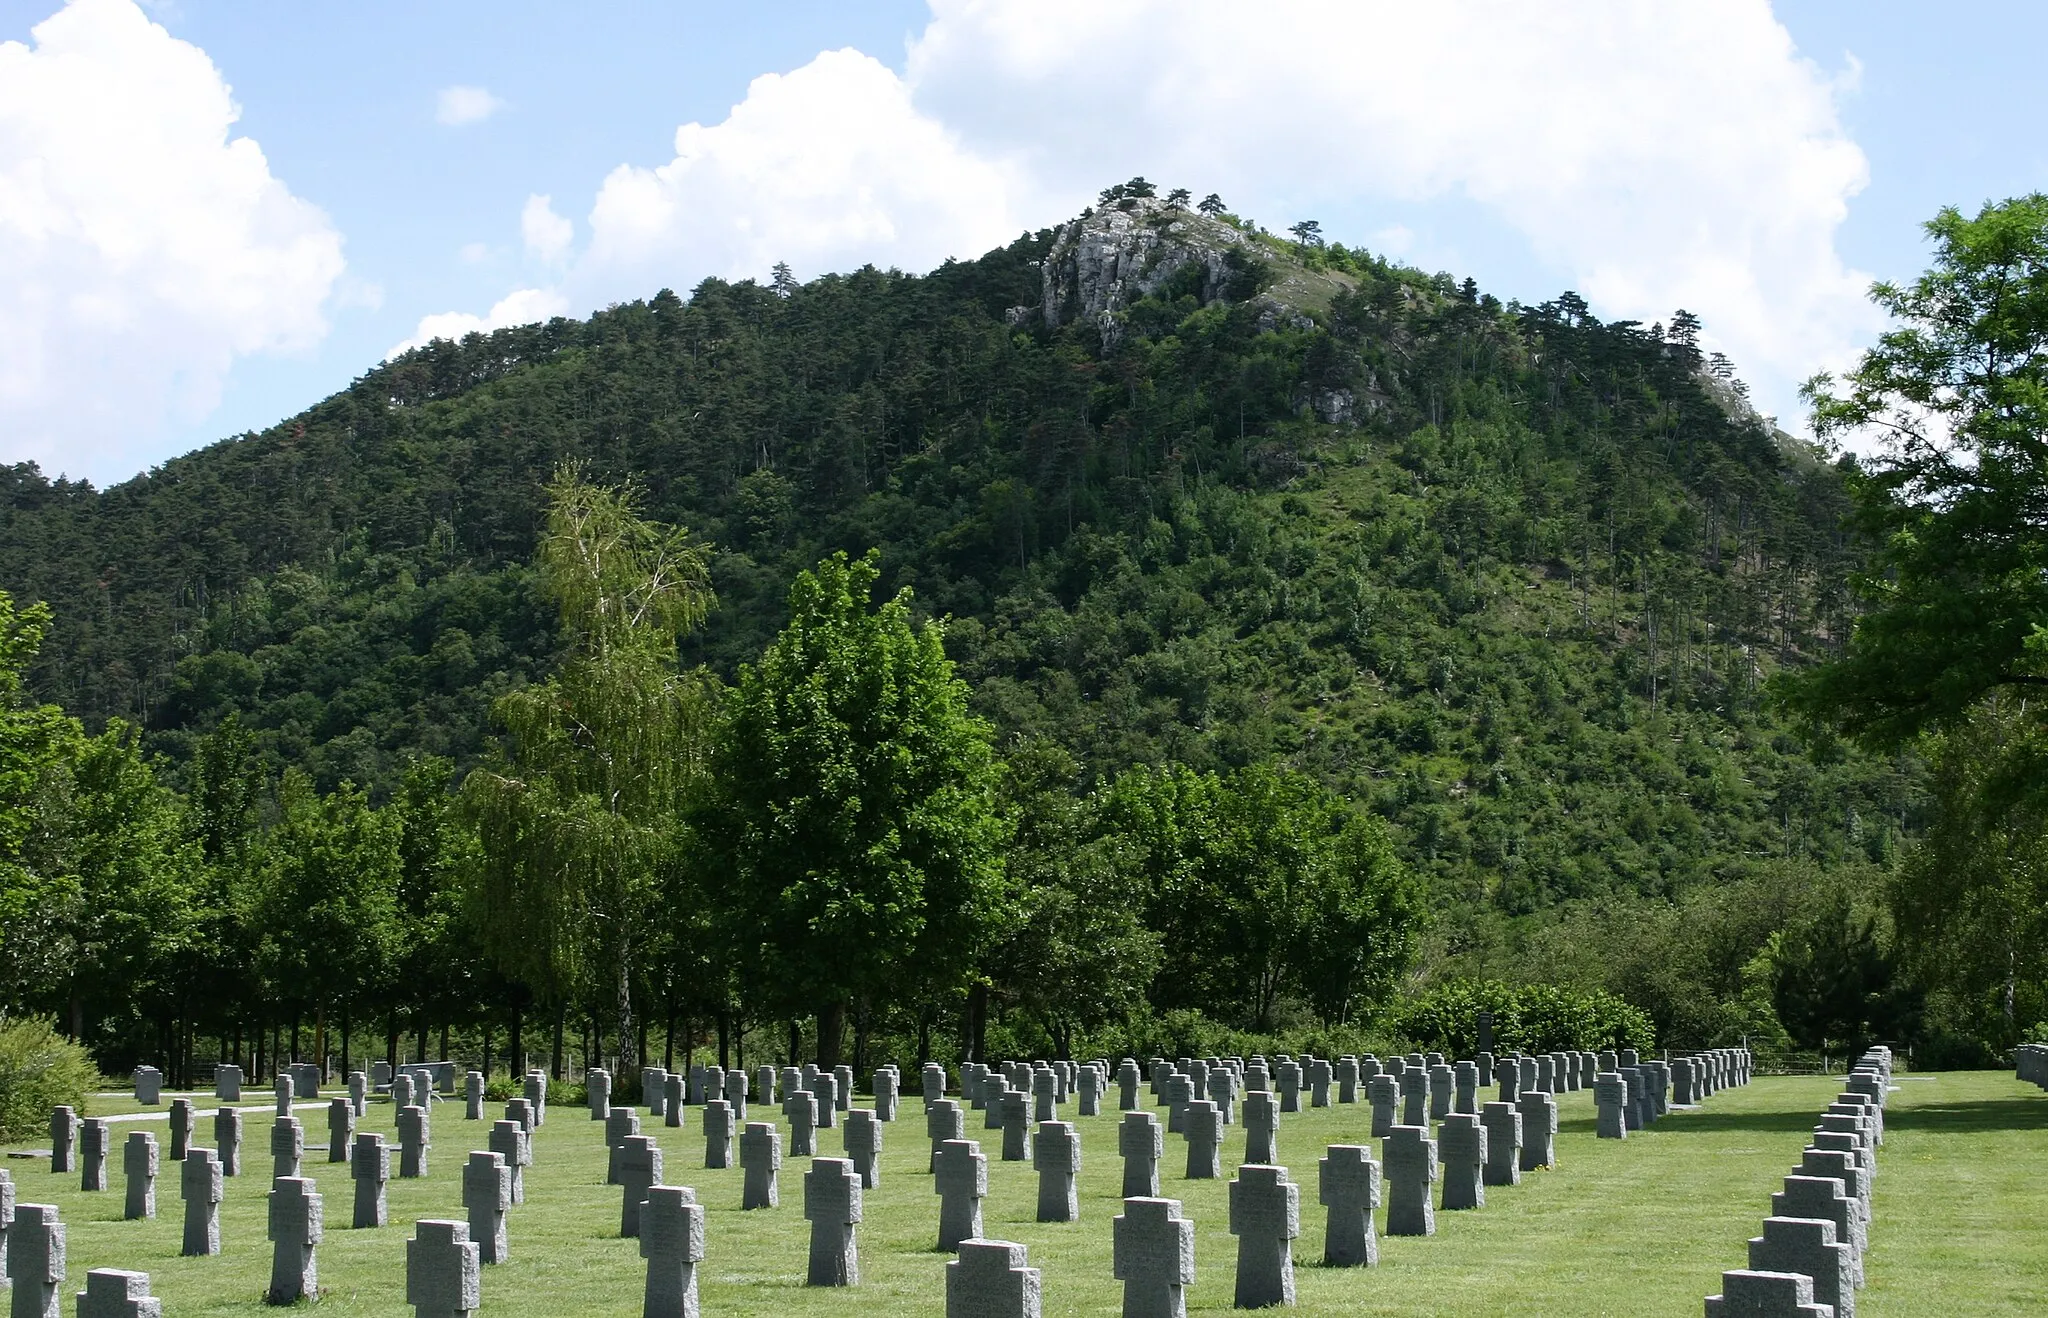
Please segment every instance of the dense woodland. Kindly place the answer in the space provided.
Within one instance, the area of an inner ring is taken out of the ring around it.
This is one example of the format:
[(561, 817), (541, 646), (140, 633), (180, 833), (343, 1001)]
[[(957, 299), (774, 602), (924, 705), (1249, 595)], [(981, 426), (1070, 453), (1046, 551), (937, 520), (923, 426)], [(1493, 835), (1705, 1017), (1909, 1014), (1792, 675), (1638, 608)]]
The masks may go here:
[[(928, 992), (886, 978), (829, 995), (857, 1039), (915, 1038), (917, 1050), (1071, 1048), (1104, 1036), (1185, 1041), (1202, 1032), (1397, 1028), (1403, 1005), (1459, 980), (1542, 981), (1628, 999), (1673, 1043), (1837, 1047), (1874, 1033), (1967, 1052), (1984, 1033), (1967, 1002), (1932, 1024), (1889, 960), (1882, 880), (1928, 823), (1929, 775), (1914, 745), (1861, 749), (1778, 711), (1772, 675), (1840, 656), (1857, 612), (1854, 466), (1787, 438), (1748, 409), (1724, 362), (1702, 360), (1697, 321), (1601, 323), (1575, 295), (1526, 307), (1296, 233), (1219, 297), (1181, 280), (1119, 312), (1118, 334), (1008, 314), (1037, 302), (1052, 230), (922, 276), (870, 269), (815, 280), (724, 283), (407, 353), (272, 430), (228, 440), (104, 492), (15, 467), (0, 509), (0, 588), (49, 608), (42, 644), (14, 628), (27, 691), (82, 721), (67, 812), (147, 788), (162, 849), (187, 855), (193, 915), (168, 942), (141, 902), (120, 929), (10, 931), (9, 1003), (56, 1014), (114, 1065), (352, 1020), (356, 1048), (554, 1027), (556, 1050), (611, 1033), (616, 998), (634, 1001), (632, 1030), (678, 1046), (823, 1046), (807, 1008), (744, 981), (708, 926), (730, 868), (674, 858), (695, 884), (608, 983), (599, 956), (536, 967), (498, 946), (477, 907), (478, 817), (465, 782), (520, 755), (504, 702), (561, 678), (580, 642), (539, 554), (563, 464), (694, 546), (706, 612), (680, 632), (674, 670), (700, 687), (709, 727), (790, 635), (793, 602), (844, 551), (871, 604), (943, 647), (967, 723), (983, 730), (1006, 925), (979, 935), (986, 953)], [(1199, 869), (1244, 912), (1259, 829), (1285, 816), (1317, 840), (1295, 869), (1328, 868), (1333, 839), (1374, 838), (1352, 870), (1410, 896), (1350, 991), (1319, 989), (1311, 951), (1258, 960), (1224, 932), (1174, 927), (1176, 884)], [(328, 878), (304, 868), (337, 841), (396, 849), (392, 936), (347, 958), (349, 982), (263, 935), (263, 903)], [(1328, 310), (1280, 315), (1260, 292), (1289, 262), (1344, 277)], [(159, 880), (27, 836), (14, 855), (116, 887)], [(1217, 837), (1161, 841), (1162, 817)], [(1106, 931), (1085, 922), (1116, 908), (1144, 918)], [(718, 829), (678, 807), (692, 838)]]

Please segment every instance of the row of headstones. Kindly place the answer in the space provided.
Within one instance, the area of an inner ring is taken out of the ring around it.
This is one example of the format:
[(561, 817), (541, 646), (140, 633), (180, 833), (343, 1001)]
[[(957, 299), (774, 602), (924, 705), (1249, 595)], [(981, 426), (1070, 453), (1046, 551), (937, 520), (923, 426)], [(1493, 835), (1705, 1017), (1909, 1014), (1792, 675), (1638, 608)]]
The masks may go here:
[(2043, 1089), (2048, 1089), (2048, 1044), (2022, 1044), (2016, 1050), (2016, 1079), (2032, 1083)]
[(1763, 1222), (1763, 1234), (1748, 1241), (1748, 1268), (1723, 1273), (1721, 1294), (1706, 1298), (1705, 1314), (1716, 1318), (1855, 1318), (1855, 1291), (1863, 1285), (1877, 1147), (1883, 1143), (1884, 1114), (1892, 1073), (1892, 1055), (1886, 1047), (1868, 1049), (1853, 1069), (1843, 1092), (1824, 1110), (1798, 1165), (1771, 1198), (1771, 1215)]
[(1633, 1050), (1600, 1053), (1593, 1086), (1599, 1139), (1625, 1139), (1630, 1132), (1646, 1128), (1674, 1107), (1694, 1107), (1722, 1089), (1747, 1084), (1753, 1074), (1753, 1056), (1746, 1048), (1725, 1048), (1663, 1060), (1638, 1060)]

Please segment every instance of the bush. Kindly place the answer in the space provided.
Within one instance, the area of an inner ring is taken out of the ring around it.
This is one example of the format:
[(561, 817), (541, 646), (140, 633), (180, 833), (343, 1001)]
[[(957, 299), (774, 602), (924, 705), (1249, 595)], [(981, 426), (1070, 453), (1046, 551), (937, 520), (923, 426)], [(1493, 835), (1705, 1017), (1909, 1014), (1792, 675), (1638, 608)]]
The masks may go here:
[(1493, 1012), (1495, 1050), (1535, 1053), (1564, 1050), (1653, 1049), (1656, 1041), (1655, 1029), (1647, 1014), (1619, 997), (1601, 990), (1567, 989), (1549, 985), (1510, 985), (1496, 981), (1452, 981), (1397, 1009), (1390, 1024), (1393, 1031), (1419, 1049), (1439, 1051), (1453, 1057), (1470, 1057), (1477, 1051), (1477, 1013), (1484, 1008)]
[(86, 1050), (62, 1037), (49, 1017), (0, 1018), (0, 1143), (21, 1141), (46, 1131), (51, 1108), (66, 1104), (83, 1111), (85, 1096), (103, 1083)]

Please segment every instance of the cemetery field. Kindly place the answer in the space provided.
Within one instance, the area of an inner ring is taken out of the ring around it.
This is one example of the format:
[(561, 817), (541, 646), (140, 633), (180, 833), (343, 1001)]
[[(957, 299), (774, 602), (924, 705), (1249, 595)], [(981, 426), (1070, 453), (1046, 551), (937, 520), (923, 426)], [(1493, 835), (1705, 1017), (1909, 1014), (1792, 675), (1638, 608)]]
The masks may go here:
[[(1560, 1094), (1559, 1167), (1489, 1191), (1484, 1209), (1439, 1214), (1434, 1238), (1382, 1238), (1380, 1266), (1362, 1271), (1318, 1267), (1325, 1213), (1316, 1202), (1316, 1160), (1327, 1143), (1368, 1143), (1369, 1106), (1349, 1105), (1283, 1116), (1279, 1159), (1302, 1186), (1296, 1278), (1303, 1314), (1697, 1314), (1724, 1269), (1746, 1266), (1746, 1246), (1840, 1078), (1759, 1078), (1620, 1142), (1595, 1140), (1591, 1093)], [(2026, 1312), (2048, 1291), (2048, 1257), (2038, 1225), (2048, 1219), (2048, 1095), (2003, 1073), (1900, 1074), (1890, 1103), (1877, 1180), (1862, 1318)], [(803, 1159), (785, 1155), (779, 1209), (740, 1212), (741, 1170), (704, 1170), (699, 1108), (680, 1131), (641, 1117), (665, 1151), (665, 1183), (692, 1186), (707, 1209), (707, 1260), (698, 1268), (704, 1313), (794, 1317), (856, 1313), (943, 1314), (944, 1282), (921, 1101), (908, 1097), (886, 1133), (881, 1184), (868, 1192), (859, 1238), (862, 1285), (849, 1293), (803, 1287), (808, 1234), (802, 1211)], [(226, 1182), (220, 1258), (179, 1258), (181, 1211), (175, 1165), (163, 1162), (156, 1221), (123, 1222), (119, 1142), (136, 1124), (117, 1123), (109, 1191), (89, 1195), (41, 1161), (7, 1159), (21, 1202), (57, 1203), (69, 1228), (69, 1291), (80, 1289), (88, 1268), (145, 1270), (170, 1315), (261, 1314), (271, 1249), (264, 1237), (270, 1116), (248, 1115), (243, 1176)], [(620, 1190), (605, 1185), (604, 1128), (582, 1109), (551, 1105), (526, 1174), (526, 1202), (510, 1212), (511, 1261), (483, 1270), (483, 1313), (638, 1315), (644, 1272), (637, 1241), (619, 1239)], [(462, 1121), (460, 1100), (435, 1107), (429, 1178), (389, 1183), (390, 1226), (365, 1232), (348, 1229), (352, 1191), (345, 1164), (328, 1164), (325, 1111), (303, 1110), (309, 1174), (325, 1194), (326, 1237), (318, 1252), (323, 1313), (404, 1315), (404, 1243), (418, 1217), (461, 1217), (460, 1170), (468, 1151), (484, 1147), (487, 1124)], [(1082, 1129), (1081, 1222), (1035, 1223), (1036, 1175), (1026, 1163), (1000, 1163), (1000, 1136), (970, 1112), (968, 1133), (990, 1158), (984, 1234), (1024, 1243), (1043, 1274), (1047, 1315), (1117, 1315), (1122, 1287), (1111, 1279), (1111, 1220), (1120, 1205), (1115, 1112), (1083, 1120), (1061, 1110)], [(1197, 1275), (1188, 1308), (1212, 1313), (1230, 1308), (1236, 1243), (1227, 1230), (1227, 1186), (1245, 1137), (1233, 1126), (1224, 1146), (1225, 1180), (1185, 1181), (1182, 1139), (1167, 1135), (1161, 1190), (1197, 1222)], [(395, 1138), (391, 1105), (378, 1101), (357, 1129)], [(840, 1155), (837, 1129), (819, 1132), (820, 1153)]]

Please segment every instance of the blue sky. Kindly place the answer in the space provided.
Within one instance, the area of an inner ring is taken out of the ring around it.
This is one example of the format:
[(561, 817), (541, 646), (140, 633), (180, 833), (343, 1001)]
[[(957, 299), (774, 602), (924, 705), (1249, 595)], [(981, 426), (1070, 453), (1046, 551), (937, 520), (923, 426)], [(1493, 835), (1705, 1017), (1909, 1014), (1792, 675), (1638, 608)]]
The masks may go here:
[(1604, 315), (1653, 319), (1690, 305), (1772, 409), (1794, 421), (1796, 380), (1846, 359), (1877, 327), (1859, 295), (1871, 276), (1908, 277), (1925, 261), (1919, 226), (1934, 210), (2042, 188), (2044, 94), (2030, 64), (2048, 34), (2048, 6), (1755, 0), (1589, 3), (1567, 7), (1297, 3), (1251, 7), (1184, 0), (728, 5), (359, 4), (321, 8), (230, 0), (84, 0), (54, 23), (58, 0), (1, 0), (0, 91), (0, 455), (108, 483), (211, 440), (276, 421), (335, 390), (403, 341), (692, 285), (706, 275), (761, 275), (779, 257), (807, 276), (869, 260), (917, 269), (1066, 217), (1102, 185), (1135, 172), (1224, 197), (1273, 228), (1312, 215), (1333, 235), (1528, 301), (1578, 287)]

